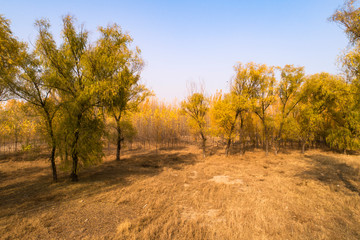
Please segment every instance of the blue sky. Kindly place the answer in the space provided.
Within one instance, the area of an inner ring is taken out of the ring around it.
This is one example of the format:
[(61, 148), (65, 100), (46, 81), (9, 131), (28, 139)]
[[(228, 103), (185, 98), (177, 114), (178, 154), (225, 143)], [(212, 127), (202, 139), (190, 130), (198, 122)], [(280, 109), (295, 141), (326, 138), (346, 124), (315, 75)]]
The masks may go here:
[(307, 74), (311, 74), (324, 71), (335, 74), (340, 72), (336, 62), (339, 55), (347, 46), (346, 36), (336, 24), (327, 20), (337, 8), (343, 4), (343, 0), (279, 0), (197, 1), (193, 0), (173, 1), (90, 1), (35, 1), (0, 0), (0, 14), (11, 20), (14, 34), (22, 40), (34, 43), (37, 35), (34, 25), (35, 19), (48, 18), (52, 25), (52, 33), (59, 38), (61, 29), (61, 17), (66, 14), (71, 14), (92, 33), (92, 38), (96, 39), (97, 27), (113, 23), (117, 23), (134, 38), (134, 44), (141, 48), (146, 65), (142, 74), (143, 82), (154, 91), (158, 98), (168, 101), (181, 100), (187, 95), (187, 83), (204, 81), (207, 93), (212, 94), (218, 89), (229, 90), (229, 81), (234, 74), (233, 67), (237, 62), (246, 63), (250, 61), (278, 66), (289, 64), (304, 66)]

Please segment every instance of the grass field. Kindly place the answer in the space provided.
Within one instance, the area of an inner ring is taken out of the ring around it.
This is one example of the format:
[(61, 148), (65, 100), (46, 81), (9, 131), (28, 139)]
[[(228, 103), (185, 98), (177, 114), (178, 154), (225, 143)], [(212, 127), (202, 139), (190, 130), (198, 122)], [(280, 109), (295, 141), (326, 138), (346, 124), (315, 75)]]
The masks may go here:
[(0, 162), (0, 239), (7, 239), (360, 239), (360, 155), (347, 156), (313, 149), (302, 156), (298, 151), (266, 156), (263, 151), (258, 150), (247, 152), (244, 156), (234, 155), (227, 158), (219, 153), (202, 159), (200, 149), (191, 146), (169, 150), (152, 151), (138, 150), (124, 152), (121, 162), (115, 162), (113, 155), (106, 156), (104, 163), (81, 171), (79, 183), (71, 183), (67, 173), (61, 171), (59, 183), (51, 183), (49, 164), (44, 158), (23, 160), (18, 156), (3, 158)]

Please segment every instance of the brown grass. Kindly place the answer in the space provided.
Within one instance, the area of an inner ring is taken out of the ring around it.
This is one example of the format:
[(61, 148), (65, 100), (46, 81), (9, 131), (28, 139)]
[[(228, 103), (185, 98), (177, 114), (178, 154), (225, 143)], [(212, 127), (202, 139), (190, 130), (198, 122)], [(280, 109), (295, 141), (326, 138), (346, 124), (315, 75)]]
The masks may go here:
[(185, 148), (169, 150), (162, 150), (157, 153), (149, 151), (127, 151), (120, 162), (115, 162), (113, 155), (106, 158), (103, 164), (81, 171), (79, 183), (71, 183), (65, 173), (60, 173), (60, 182), (52, 185), (49, 164), (44, 160), (25, 161), (14, 158), (0, 161), (0, 238), (5, 239), (360, 239), (360, 156), (348, 156), (315, 150), (302, 155), (297, 152), (267, 156), (261, 151), (248, 152), (243, 156), (236, 155), (226, 158), (221, 155), (214, 155), (205, 159), (200, 158), (201, 153), (197, 148), (190, 146)]

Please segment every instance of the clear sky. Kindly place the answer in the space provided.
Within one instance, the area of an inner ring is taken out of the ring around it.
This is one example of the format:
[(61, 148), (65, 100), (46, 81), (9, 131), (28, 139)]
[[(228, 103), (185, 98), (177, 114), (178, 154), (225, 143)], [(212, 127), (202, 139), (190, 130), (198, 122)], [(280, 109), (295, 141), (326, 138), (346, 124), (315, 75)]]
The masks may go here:
[(37, 35), (34, 25), (35, 19), (48, 18), (52, 25), (52, 33), (59, 38), (61, 29), (61, 19), (63, 15), (71, 14), (92, 33), (93, 39), (96, 39), (97, 26), (105, 26), (110, 23), (117, 23), (134, 38), (134, 44), (141, 48), (146, 65), (142, 74), (143, 81), (159, 98), (170, 102), (175, 99), (181, 100), (187, 95), (187, 83), (203, 81), (207, 92), (211, 94), (218, 89), (229, 90), (229, 81), (234, 74), (233, 66), (238, 62), (246, 63), (250, 61), (278, 66), (289, 64), (304, 66), (307, 74), (311, 74), (324, 71), (335, 74), (340, 72), (336, 62), (339, 55), (347, 46), (346, 36), (336, 24), (327, 20), (335, 10), (343, 4), (344, 0), (239, 0), (207, 1), (203, 0), (161, 1), (141, 1), (137, 0), (117, 1), (68, 0), (58, 1), (32, 1), (0, 0), (0, 14), (11, 20), (13, 33), (21, 40), (34, 43)]

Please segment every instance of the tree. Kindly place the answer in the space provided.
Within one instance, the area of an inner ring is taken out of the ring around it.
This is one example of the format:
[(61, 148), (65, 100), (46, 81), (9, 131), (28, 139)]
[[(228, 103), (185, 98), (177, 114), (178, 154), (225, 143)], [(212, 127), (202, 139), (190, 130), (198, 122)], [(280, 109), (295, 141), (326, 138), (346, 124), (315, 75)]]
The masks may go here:
[(0, 102), (3, 101), (7, 100), (8, 98), (8, 88), (7, 90), (5, 83), (4, 85), (3, 81), (0, 81)]
[[(55, 116), (56, 111), (55, 102), (50, 98), (52, 89), (46, 86), (46, 74), (40, 64), (40, 63), (34, 54), (29, 54), (25, 43), (19, 42), (12, 35), (8, 21), (1, 17), (0, 19), (1, 27), (2, 44), (1, 49), (2, 63), (3, 67), (0, 74), (2, 84), (12, 96), (20, 98), (34, 105), (46, 122), (47, 129), (47, 133), (50, 138), (50, 144), (52, 148), (50, 158), (52, 168), (53, 180), (57, 182), (57, 176), (55, 160), (56, 145), (53, 126), (53, 119)], [(4, 45), (7, 49), (2, 49)]]
[(293, 130), (301, 141), (301, 151), (303, 155), (305, 151), (306, 144), (308, 144), (315, 139), (315, 135), (319, 132), (323, 125), (324, 119), (322, 115), (317, 111), (319, 110), (308, 102), (305, 102), (298, 105), (297, 109), (295, 110), (295, 114), (296, 124), (289, 125), (293, 128)]
[[(331, 108), (337, 103), (341, 90), (341, 79), (337, 76), (326, 73), (321, 73), (308, 76), (305, 81), (304, 85), (301, 92), (302, 103), (300, 109), (297, 119), (300, 126), (301, 132), (300, 136), (302, 143), (303, 153), (306, 144), (308, 144), (310, 140), (314, 140), (315, 134), (319, 134), (322, 129), (323, 134), (327, 134), (324, 128), (325, 121), (331, 119)], [(322, 135), (325, 141), (326, 135)]]
[(189, 124), (191, 128), (194, 132), (200, 136), (202, 143), (203, 158), (204, 157), (206, 157), (206, 145), (207, 137), (206, 139), (207, 124), (205, 119), (205, 115), (207, 114), (209, 107), (209, 106), (208, 102), (203, 93), (197, 93), (195, 92), (187, 97), (187, 99), (181, 102), (181, 104), (182, 112), (188, 116), (189, 118)]
[(336, 94), (336, 99), (332, 103), (327, 106), (327, 110), (332, 120), (332, 125), (327, 134), (326, 141), (332, 148), (336, 148), (343, 151), (345, 155), (348, 150), (356, 150), (360, 149), (360, 112), (356, 105), (356, 98), (352, 91), (352, 85), (345, 82), (342, 78), (339, 78), (327, 83), (331, 84), (332, 94)]
[(282, 138), (283, 129), (285, 125), (286, 121), (290, 114), (301, 100), (302, 98), (300, 94), (300, 87), (304, 80), (305, 73), (303, 67), (295, 67), (291, 65), (285, 65), (281, 70), (281, 79), (277, 90), (280, 102), (279, 121), (279, 129), (275, 141), (275, 154), (277, 154), (280, 145), (280, 141)]
[(20, 139), (23, 134), (23, 124), (26, 120), (23, 109), (24, 107), (24, 103), (14, 100), (8, 100), (5, 106), (5, 113), (4, 118), (3, 120), (7, 129), (8, 134), (12, 136), (14, 143), (14, 150), (17, 151), (19, 150), (18, 146), (20, 141)]
[(356, 0), (347, 0), (343, 6), (343, 7), (337, 10), (336, 11), (330, 18), (330, 20), (335, 22), (339, 24), (346, 29), (344, 29), (344, 30), (347, 35), (349, 39), (351, 44), (356, 45), (360, 39), (360, 21), (359, 17), (360, 13), (360, 8), (356, 6), (357, 2)]
[(222, 95), (221, 93), (214, 97), (212, 104), (211, 115), (217, 129), (217, 135), (223, 135), (226, 141), (225, 155), (228, 156), (229, 154), (231, 143), (236, 135), (235, 133), (237, 120), (241, 112), (242, 111), (238, 111), (238, 104), (236, 100), (237, 96), (231, 93)]
[(234, 66), (234, 69), (236, 73), (234, 78), (232, 82), (231, 81), (230, 91), (233, 96), (233, 101), (236, 106), (236, 110), (235, 110), (237, 114), (240, 118), (240, 141), (242, 142), (243, 154), (245, 153), (245, 139), (244, 135), (245, 129), (244, 130), (246, 114), (252, 107), (253, 99), (255, 95), (254, 89), (255, 79), (250, 75), (254, 73), (251, 69), (255, 68), (253, 63), (248, 63), (247, 65), (243, 65), (240, 63)]
[(271, 118), (268, 112), (269, 107), (275, 102), (275, 80), (274, 69), (273, 67), (269, 67), (264, 64), (249, 63), (244, 66), (240, 64), (236, 67), (237, 71), (237, 83), (236, 85), (239, 90), (236, 90), (246, 97), (250, 103), (251, 102), (253, 112), (259, 117), (262, 123), (263, 127), (263, 136), (265, 147), (266, 155), (268, 154), (269, 140), (269, 134)]
[(13, 78), (17, 71), (17, 65), (18, 61), (22, 58), (21, 53), (25, 46), (25, 44), (19, 41), (14, 37), (10, 28), (10, 21), (0, 14), (0, 74), (0, 101), (8, 100), (8, 94), (6, 86), (4, 82), (6, 78)]
[(344, 71), (348, 79), (352, 85), (352, 91), (356, 98), (355, 97), (357, 108), (360, 108), (360, 17), (360, 8), (357, 0), (349, 0), (345, 2), (342, 8), (338, 9), (330, 18), (330, 20), (339, 24), (344, 30), (348, 37), (350, 42), (353, 47), (348, 50), (340, 60), (344, 68)]
[(150, 93), (144, 85), (140, 83), (140, 73), (143, 65), (143, 61), (140, 57), (140, 51), (138, 48), (134, 51), (129, 48), (132, 40), (129, 35), (122, 33), (121, 28), (115, 24), (106, 28), (99, 27), (101, 36), (97, 42), (95, 47), (89, 55), (89, 67), (91, 74), (97, 79), (101, 80), (101, 83), (98, 87), (97, 91), (103, 105), (109, 113), (115, 119), (117, 134), (117, 147), (116, 160), (120, 160), (121, 143), (124, 139), (122, 132), (121, 122), (123, 117), (127, 112), (136, 111), (139, 105)]
[(6, 79), (5, 82), (7, 87), (12, 95), (21, 98), (34, 106), (46, 124), (46, 131), (51, 149), (50, 159), (53, 177), (53, 181), (57, 182), (57, 176), (55, 159), (56, 147), (56, 140), (54, 132), (54, 118), (59, 106), (58, 102), (54, 98), (53, 89), (47, 85), (48, 77), (43, 71), (39, 62), (33, 55), (25, 54), (25, 58), (18, 64), (19, 72), (14, 78)]
[(77, 33), (74, 24), (74, 18), (66, 15), (63, 19), (62, 43), (58, 48), (55, 42), (52, 35), (49, 31), (50, 25), (46, 20), (39, 20), (36, 24), (39, 34), (36, 45), (38, 53), (44, 66), (49, 69), (50, 78), (49, 86), (56, 89), (56, 94), (62, 102), (63, 110), (62, 123), (63, 131), (67, 133), (65, 143), (65, 148), (69, 149), (72, 160), (72, 168), (71, 175), (72, 181), (78, 181), (78, 164), (80, 159), (83, 165), (92, 164), (101, 161), (102, 153), (102, 145), (101, 140), (103, 129), (101, 114), (96, 108), (99, 102), (94, 90), (101, 79), (96, 78), (89, 66), (89, 55), (88, 32), (81, 28)]

